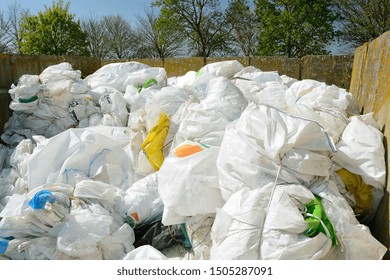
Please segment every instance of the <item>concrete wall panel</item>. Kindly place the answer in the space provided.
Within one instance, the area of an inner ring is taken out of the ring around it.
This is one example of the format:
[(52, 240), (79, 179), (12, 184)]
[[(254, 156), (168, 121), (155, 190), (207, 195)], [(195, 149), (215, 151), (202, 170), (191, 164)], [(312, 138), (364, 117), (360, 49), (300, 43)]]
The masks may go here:
[(350, 85), (352, 66), (353, 68), (353, 56), (349, 55), (345, 55), (335, 56), (323, 55), (325, 56), (306, 56), (301, 59), (301, 75), (300, 79), (312, 79), (327, 83), (328, 84), (334, 84), (339, 87), (348, 89)]
[(299, 58), (292, 58), (277, 56), (270, 56), (266, 57), (252, 57), (249, 64), (263, 71), (277, 71), (281, 75), (286, 75), (296, 79), (300, 79), (301, 63)]
[(190, 58), (169, 58), (165, 59), (164, 66), (165, 69), (167, 73), (168, 77), (181, 76), (188, 72), (189, 71), (194, 70), (192, 71), (197, 71), (204, 66), (204, 62), (203, 58), (199, 57), (192, 57)]
[(11, 55), (7, 54), (4, 54), (0, 53), (0, 89), (9, 89), (13, 81), (12, 71), (11, 64)]

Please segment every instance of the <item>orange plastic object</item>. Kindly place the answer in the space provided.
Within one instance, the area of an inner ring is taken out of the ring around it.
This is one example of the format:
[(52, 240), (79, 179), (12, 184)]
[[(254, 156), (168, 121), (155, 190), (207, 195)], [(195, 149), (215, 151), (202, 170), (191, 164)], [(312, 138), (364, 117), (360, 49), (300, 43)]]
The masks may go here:
[(203, 150), (203, 148), (197, 145), (193, 145), (185, 144), (179, 147), (175, 150), (175, 155), (178, 157), (183, 158), (201, 151)]

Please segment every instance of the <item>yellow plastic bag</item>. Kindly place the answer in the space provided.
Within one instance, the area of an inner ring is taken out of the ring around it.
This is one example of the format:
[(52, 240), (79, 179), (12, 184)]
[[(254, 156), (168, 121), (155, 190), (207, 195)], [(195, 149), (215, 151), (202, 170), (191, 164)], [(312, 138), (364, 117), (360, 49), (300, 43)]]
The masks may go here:
[(367, 217), (371, 214), (372, 210), (372, 186), (366, 184), (361, 176), (356, 174), (352, 173), (346, 169), (343, 168), (335, 172), (340, 176), (348, 190), (352, 193), (355, 198), (356, 202), (356, 206), (354, 212), (357, 216), (358, 220), (362, 222)]
[(166, 137), (168, 133), (169, 127), (170, 125), (168, 116), (165, 113), (161, 113), (160, 117), (156, 126), (153, 127), (142, 144), (141, 147), (155, 171), (159, 170), (164, 160), (164, 156), (162, 151)]

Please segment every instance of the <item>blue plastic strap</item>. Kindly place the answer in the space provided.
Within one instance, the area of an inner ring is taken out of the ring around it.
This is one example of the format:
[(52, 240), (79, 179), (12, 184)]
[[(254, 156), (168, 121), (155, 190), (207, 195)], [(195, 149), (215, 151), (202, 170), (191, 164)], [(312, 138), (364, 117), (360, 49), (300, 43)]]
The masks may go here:
[(5, 254), (6, 251), (8, 247), (10, 239), (11, 240), (15, 238), (11, 237), (1, 237), (0, 235), (0, 254)]
[(43, 209), (44, 207), (47, 202), (52, 203), (56, 200), (55, 196), (50, 192), (46, 190), (40, 190), (42, 191), (38, 191), (29, 202), (28, 205), (34, 209)]

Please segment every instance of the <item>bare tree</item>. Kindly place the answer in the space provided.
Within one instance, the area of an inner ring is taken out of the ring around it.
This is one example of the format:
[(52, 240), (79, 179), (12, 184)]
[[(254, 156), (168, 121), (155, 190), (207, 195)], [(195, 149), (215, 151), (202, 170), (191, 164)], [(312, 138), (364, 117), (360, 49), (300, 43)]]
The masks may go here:
[(257, 41), (259, 34), (259, 29), (257, 25), (255, 12), (250, 9), (249, 0), (230, 0), (226, 12), (227, 19), (231, 29), (232, 43), (237, 46), (237, 47), (244, 56), (252, 56), (256, 49)]
[(219, 0), (156, 0), (152, 4), (161, 8), (161, 14), (159, 24), (168, 28), (180, 30), (188, 40), (190, 48), (194, 56), (199, 56), (205, 58), (214, 55), (219, 55), (229, 53), (230, 49), (228, 40), (229, 34), (226, 18), (220, 8)]
[(27, 9), (22, 8), (19, 3), (14, 3), (8, 7), (8, 17), (9, 25), (8, 34), (10, 39), (10, 43), (9, 47), (12, 53), (19, 53), (19, 44), (21, 40), (19, 34), (20, 27), (21, 23), (21, 19), (29, 15), (29, 10)]
[(386, 31), (390, 30), (390, 0), (335, 0), (336, 5), (341, 16), (341, 27), (342, 39), (350, 43), (354, 48), (374, 39)]
[(110, 51), (110, 47), (107, 40), (107, 36), (105, 26), (103, 19), (98, 19), (96, 17), (85, 20), (82, 20), (81, 24), (83, 31), (87, 34), (88, 46), (90, 52), (92, 56), (97, 57), (103, 59), (108, 57)]
[(2, 11), (0, 11), (0, 53), (4, 52), (8, 52), (9, 48), (8, 47), (9, 39), (8, 32), (9, 26), (9, 22)]
[(107, 16), (103, 17), (103, 23), (105, 28), (107, 39), (107, 44), (110, 48), (109, 57), (117, 59), (121, 59), (134, 57), (137, 52), (137, 38), (135, 33), (132, 28), (130, 23), (121, 16), (117, 15), (115, 16)]
[(148, 9), (150, 10), (145, 10), (145, 17), (137, 17), (137, 22), (138, 24), (137, 29), (139, 40), (143, 47), (141, 48), (142, 52), (138, 52), (140, 57), (156, 57), (160, 58), (164, 63), (164, 59), (168, 57), (180, 56), (183, 52), (183, 46), (185, 43), (185, 39), (180, 32), (176, 29), (174, 30), (165, 28), (159, 25), (158, 24), (159, 15), (155, 13), (153, 9)]

